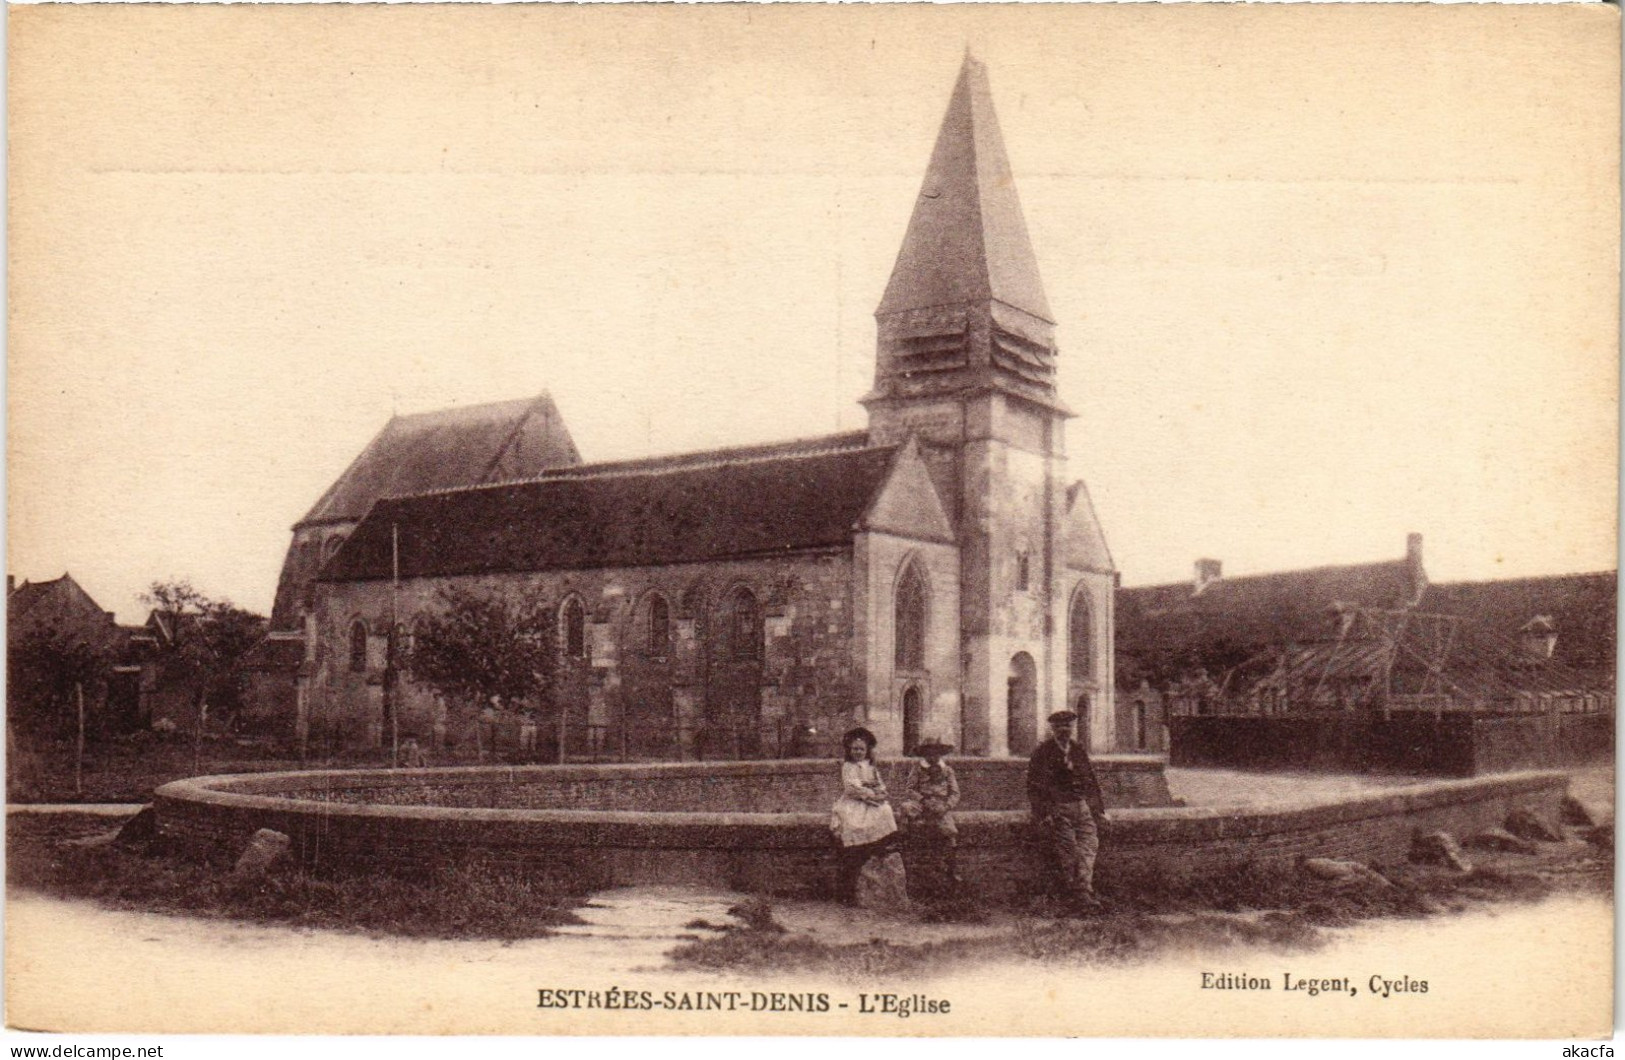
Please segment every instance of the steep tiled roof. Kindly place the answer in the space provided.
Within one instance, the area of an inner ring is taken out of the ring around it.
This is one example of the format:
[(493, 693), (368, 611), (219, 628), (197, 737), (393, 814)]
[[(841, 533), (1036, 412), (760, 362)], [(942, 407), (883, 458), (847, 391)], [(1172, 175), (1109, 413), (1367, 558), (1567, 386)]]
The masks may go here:
[(29, 617), (50, 623), (101, 630), (114, 626), (114, 620), (67, 572), (59, 578), (41, 582), (25, 582), (11, 591), (7, 599), (7, 620), (14, 627)]
[(1617, 573), (1607, 572), (1473, 582), (1431, 584), (1418, 610), (1457, 616), (1475, 625), (1487, 635), (1510, 643), (1515, 642), (1524, 626), (1539, 615), (1549, 618), (1557, 638), (1552, 660), (1577, 669), (1610, 669), (1615, 666), (1617, 630), (1616, 610)]
[(392, 532), (398, 530), (400, 575), (406, 577), (689, 562), (846, 545), (891, 466), (893, 448), (827, 448), (828, 443), (858, 436), (838, 436), (805, 453), (789, 446), (565, 469), (522, 483), (465, 489), (379, 501), (321, 574), (324, 581), (390, 577)]
[(8, 620), (14, 624), (34, 606), (57, 591), (59, 582), (66, 580), (67, 574), (61, 578), (46, 582), (25, 582), (10, 593), (7, 600)]
[(527, 478), (556, 467), (577, 464), (580, 458), (551, 398), (544, 394), (536, 398), (394, 417), (304, 517), (300, 525), (360, 519), (377, 498)]

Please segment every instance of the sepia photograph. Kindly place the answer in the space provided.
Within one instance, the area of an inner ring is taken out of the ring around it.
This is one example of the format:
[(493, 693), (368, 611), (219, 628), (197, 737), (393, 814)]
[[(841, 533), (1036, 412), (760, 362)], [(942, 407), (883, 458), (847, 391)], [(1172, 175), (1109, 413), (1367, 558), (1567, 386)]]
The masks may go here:
[(1620, 13), (1615, 4), (324, 5), (15, 4), (7, 9), (8, 226), (5, 1027), (12, 1043), (95, 1035), (1612, 1040), (1619, 394)]

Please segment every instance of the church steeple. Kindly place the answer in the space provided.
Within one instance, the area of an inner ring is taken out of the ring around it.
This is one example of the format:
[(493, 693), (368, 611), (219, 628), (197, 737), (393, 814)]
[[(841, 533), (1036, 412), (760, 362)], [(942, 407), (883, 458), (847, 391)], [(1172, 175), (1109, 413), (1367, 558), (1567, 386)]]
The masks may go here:
[[(1071, 414), (1057, 396), (1055, 328), (1012, 179), (984, 67), (966, 55), (891, 277), (878, 308), (875, 387), (864, 399), (873, 443), (896, 446), (924, 465), (954, 535), (955, 571), (938, 556), (939, 586), (958, 614), (959, 747), (977, 754), (1024, 754), (1032, 750), (1043, 717), (1060, 705), (1093, 710), (1095, 744), (1109, 732), (1112, 574), (1072, 566), (1078, 520), (1065, 476), (1065, 421)], [(925, 695), (912, 672), (898, 673), (884, 654), (870, 686), (885, 706), (874, 715), (906, 730), (909, 694)], [(891, 586), (902, 552), (870, 551), (869, 586)], [(1071, 661), (1086, 652), (1090, 664), (1074, 670)]]
[(884, 439), (896, 436), (899, 420), (915, 420), (905, 407), (947, 397), (959, 399), (994, 390), (1067, 416), (1056, 395), (1054, 327), (999, 129), (984, 66), (967, 53), (951, 98), (898, 256), (877, 312), (878, 348), (875, 389), (864, 399), (871, 411), (871, 432)]
[(967, 53), (951, 98), (907, 232), (877, 314), (881, 314), (992, 299), (1053, 324), (1003, 143), (984, 65)]

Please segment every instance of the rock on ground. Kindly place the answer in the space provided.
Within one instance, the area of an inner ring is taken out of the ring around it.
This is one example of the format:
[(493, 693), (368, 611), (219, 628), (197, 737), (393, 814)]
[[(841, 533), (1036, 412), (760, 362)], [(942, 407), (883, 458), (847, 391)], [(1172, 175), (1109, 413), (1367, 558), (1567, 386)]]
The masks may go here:
[(901, 854), (894, 852), (883, 856), (872, 858), (862, 867), (857, 880), (856, 901), (860, 908), (880, 912), (904, 912), (910, 908), (903, 860)]
[(116, 833), (116, 841), (125, 846), (150, 842), (158, 837), (158, 822), (155, 810), (149, 805), (142, 809), (122, 826)]
[(106, 832), (91, 836), (64, 840), (60, 842), (62, 846), (85, 848), (94, 848), (108, 846), (116, 842), (120, 833), (117, 830)]
[(1449, 832), (1437, 831), (1435, 832), (1415, 835), (1410, 852), (1410, 861), (1443, 866), (1462, 873), (1471, 872), (1473, 867), (1455, 838)]
[(1367, 884), (1379, 886), (1391, 886), (1390, 882), (1380, 874), (1359, 862), (1348, 860), (1324, 858), (1307, 858), (1301, 864), (1302, 870), (1307, 874), (1323, 880), (1341, 884)]
[(1539, 814), (1525, 807), (1516, 807), (1509, 812), (1505, 822), (1506, 830), (1519, 838), (1541, 842), (1562, 842), (1565, 837), (1557, 826), (1542, 818)]
[(1560, 820), (1566, 824), (1587, 827), (1594, 827), (1600, 823), (1583, 802), (1571, 795), (1565, 795), (1561, 804), (1560, 813)]
[(260, 829), (254, 835), (234, 866), (234, 875), (251, 878), (263, 876), (273, 864), (287, 855), (292, 842), (287, 835), (270, 829)]

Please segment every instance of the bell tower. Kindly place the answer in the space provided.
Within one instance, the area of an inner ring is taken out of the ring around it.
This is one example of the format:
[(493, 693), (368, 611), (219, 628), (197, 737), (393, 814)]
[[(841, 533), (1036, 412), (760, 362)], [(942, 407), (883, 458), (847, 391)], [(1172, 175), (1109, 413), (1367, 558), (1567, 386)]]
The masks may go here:
[(1064, 422), (1072, 415), (1057, 397), (1054, 325), (1010, 170), (983, 64), (966, 54), (896, 262), (877, 313), (876, 386), (864, 400), (876, 444), (896, 444), (914, 435), (955, 526), (960, 552), (960, 623), (963, 693), (961, 748), (973, 754), (1025, 754), (1043, 731), (1041, 720), (1066, 700), (1064, 526), (1069, 501), (1064, 479)]

